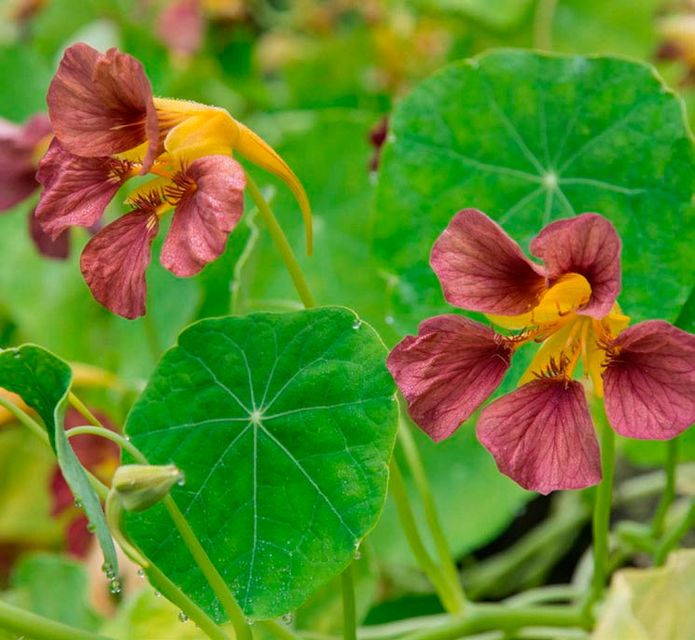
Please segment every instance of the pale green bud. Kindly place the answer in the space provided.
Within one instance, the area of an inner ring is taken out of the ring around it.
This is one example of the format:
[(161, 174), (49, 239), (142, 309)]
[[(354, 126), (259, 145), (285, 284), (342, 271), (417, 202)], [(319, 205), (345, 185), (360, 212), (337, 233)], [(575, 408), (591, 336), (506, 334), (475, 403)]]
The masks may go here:
[(133, 464), (119, 467), (115, 472), (112, 483), (112, 489), (117, 495), (125, 511), (142, 511), (151, 507), (167, 495), (174, 484), (182, 484), (184, 477), (183, 473), (174, 465), (145, 465)]

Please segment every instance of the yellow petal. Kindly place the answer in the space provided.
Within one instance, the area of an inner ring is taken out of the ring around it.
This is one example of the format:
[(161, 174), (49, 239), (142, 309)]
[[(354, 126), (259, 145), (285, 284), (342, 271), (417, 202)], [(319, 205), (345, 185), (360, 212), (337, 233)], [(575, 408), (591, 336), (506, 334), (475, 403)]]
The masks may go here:
[(303, 187), (296, 175), (274, 149), (267, 144), (262, 138), (241, 123), (237, 123), (239, 128), (239, 137), (236, 143), (235, 149), (248, 160), (277, 176), (285, 182), (293, 193), (300, 207), (304, 221), (306, 234), (307, 252), (311, 255), (313, 242), (312, 221), (312, 215), (309, 200)]
[(189, 162), (208, 155), (230, 155), (233, 149), (239, 134), (238, 123), (224, 111), (216, 109), (210, 109), (195, 114), (187, 118), (171, 130), (165, 138), (164, 144), (166, 151), (181, 161)]
[(579, 346), (575, 341), (577, 335), (580, 330), (579, 324), (584, 320), (576, 318), (566, 324), (544, 341), (520, 380), (518, 385), (520, 386), (535, 379), (537, 374), (541, 374), (547, 368), (552, 358), (558, 364), (562, 359), (563, 355), (570, 358)]
[(539, 303), (530, 313), (532, 324), (541, 325), (553, 323), (583, 306), (589, 301), (591, 294), (591, 288), (585, 277), (575, 273), (570, 273), (560, 277), (551, 288), (546, 291)]

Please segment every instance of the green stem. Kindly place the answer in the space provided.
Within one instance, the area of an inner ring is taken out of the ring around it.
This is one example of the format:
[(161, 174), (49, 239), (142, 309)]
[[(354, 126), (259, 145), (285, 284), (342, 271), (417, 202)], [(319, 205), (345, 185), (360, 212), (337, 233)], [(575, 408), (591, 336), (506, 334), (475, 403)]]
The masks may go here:
[(15, 418), (32, 432), (46, 445), (50, 446), (48, 435), (45, 429), (25, 412), (10, 401), (1, 396), (0, 397), (0, 405), (6, 409), (15, 416)]
[(426, 549), (417, 527), (414, 515), (411, 507), (402, 475), (394, 457), (391, 463), (390, 484), (391, 494), (394, 500), (405, 536), (418, 563), (433, 585), (445, 609), (450, 613), (455, 613), (459, 605), (458, 598), (436, 564), (432, 559)]
[(456, 640), (462, 636), (489, 631), (498, 630), (511, 634), (524, 627), (571, 627), (586, 628), (586, 622), (585, 617), (579, 608), (563, 606), (543, 606), (520, 608), (514, 608), (498, 604), (481, 604), (468, 604), (466, 614), (461, 617), (452, 617), (451, 621), (434, 629), (415, 632), (404, 637), (403, 640)]
[(68, 439), (80, 435), (94, 435), (111, 441), (117, 444), (121, 449), (126, 451), (141, 464), (149, 464), (144, 455), (129, 441), (121, 435), (103, 427), (93, 426), (80, 426), (69, 429), (66, 433)]
[(69, 403), (91, 424), (98, 427), (104, 427), (100, 421), (78, 397), (71, 390), (68, 397)]
[(425, 514), (425, 518), (433, 538), (444, 574), (458, 603), (456, 612), (460, 613), (464, 609), (465, 597), (459, 576), (446, 539), (443, 530), (435, 504), (424, 467), (408, 424), (402, 419), (398, 431), (398, 436), (404, 455), (421, 498)]
[(288, 627), (273, 620), (257, 621), (257, 626), (280, 640), (301, 640), (301, 637)]
[(15, 634), (21, 638), (30, 638), (34, 640), (111, 640), (105, 636), (80, 629), (48, 619), (0, 600), (0, 628)]
[(272, 239), (284, 262), (299, 296), (305, 308), (310, 308), (317, 305), (307, 283), (301, 268), (285, 234), (274, 215), (268, 203), (263, 196), (260, 190), (248, 173), (246, 177), (247, 182), (246, 187), (260, 214), (266, 224)]
[(667, 559), (670, 552), (676, 547), (678, 543), (695, 524), (695, 499), (690, 504), (689, 508), (680, 521), (671, 531), (667, 532), (656, 551), (654, 562), (656, 566), (662, 566)]
[(593, 550), (594, 564), (590, 590), (584, 606), (584, 612), (590, 612), (591, 608), (600, 598), (603, 592), (607, 578), (609, 547), (609, 532), (612, 501), (612, 488), (614, 476), (615, 446), (615, 436), (606, 418), (603, 402), (598, 401), (595, 405), (594, 417), (599, 433), (601, 460), (602, 479), (596, 491), (592, 529), (593, 533)]
[(118, 497), (112, 491), (106, 502), (106, 516), (109, 527), (124, 553), (147, 573), (148, 578), (170, 602), (180, 608), (182, 612), (203, 630), (211, 640), (230, 640), (223, 631), (213, 620), (184, 593), (143, 553), (141, 549), (135, 546), (122, 529), (120, 524), (123, 511)]
[(222, 577), (202, 546), (195, 533), (171, 496), (165, 496), (163, 502), (174, 524), (193, 557), (228, 616), (234, 628), (237, 640), (252, 640), (252, 635), (242, 610)]
[(356, 629), (357, 627), (356, 618), (355, 595), (353, 569), (353, 563), (350, 563), (341, 575), (342, 604), (343, 614), (343, 640), (357, 640), (357, 635)]
[[(195, 533), (171, 496), (167, 495), (162, 501), (168, 512), (175, 526), (198, 566), (229, 617), (235, 630), (237, 640), (252, 640), (251, 632), (242, 611), (224, 580), (202, 546)], [(103, 437), (116, 443), (130, 454), (141, 464), (149, 464), (147, 458), (129, 441), (124, 437), (103, 427), (94, 427), (84, 426), (71, 429), (68, 433), (68, 437), (81, 434), (89, 434)]]
[(553, 46), (552, 36), (553, 34), (553, 22), (558, 0), (538, 0), (533, 25), (533, 44), (534, 48), (546, 51), (551, 51)]
[(653, 538), (659, 538), (663, 534), (663, 530), (665, 519), (669, 509), (676, 497), (676, 476), (678, 452), (678, 439), (675, 438), (667, 442), (666, 460), (664, 464), (665, 476), (665, 486), (659, 503), (652, 522), (651, 531)]

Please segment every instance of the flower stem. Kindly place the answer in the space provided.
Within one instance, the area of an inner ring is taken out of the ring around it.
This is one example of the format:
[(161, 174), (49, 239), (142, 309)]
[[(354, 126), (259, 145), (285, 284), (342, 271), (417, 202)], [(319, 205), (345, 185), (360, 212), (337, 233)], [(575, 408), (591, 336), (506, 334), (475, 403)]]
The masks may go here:
[(586, 628), (586, 620), (579, 608), (564, 606), (542, 606), (519, 608), (514, 608), (501, 604), (470, 603), (464, 616), (452, 616), (448, 622), (434, 629), (418, 631), (403, 637), (403, 640), (456, 640), (465, 635), (496, 630), (512, 634), (524, 627), (569, 627)]
[(70, 391), (68, 398), (70, 405), (80, 413), (90, 424), (99, 427), (103, 427), (102, 423), (98, 420), (84, 403), (78, 398), (74, 392)]
[(343, 640), (357, 640), (357, 635), (356, 629), (357, 627), (356, 620), (355, 595), (353, 569), (353, 563), (350, 563), (341, 575), (342, 602), (343, 616)]
[(695, 500), (692, 500), (687, 511), (677, 525), (665, 535), (655, 553), (654, 562), (655, 566), (662, 566), (667, 559), (669, 554), (683, 537), (695, 524)]
[(418, 530), (413, 512), (411, 508), (404, 481), (396, 460), (392, 458), (390, 469), (390, 484), (391, 494), (395, 502), (405, 536), (418, 563), (433, 585), (445, 609), (450, 613), (455, 613), (459, 606), (459, 600), (439, 568), (428, 553)]
[(669, 509), (675, 499), (676, 493), (676, 478), (678, 451), (678, 439), (674, 438), (666, 443), (667, 448), (664, 466), (666, 480), (664, 489), (652, 522), (651, 533), (654, 538), (659, 538), (663, 533), (664, 522)]
[[(252, 640), (251, 632), (242, 611), (224, 580), (202, 546), (195, 533), (171, 496), (167, 495), (162, 501), (183, 541), (189, 550), (194, 560), (222, 605), (234, 627), (237, 640)], [(69, 437), (81, 434), (88, 434), (100, 436), (113, 441), (135, 458), (140, 464), (149, 464), (147, 458), (129, 441), (124, 437), (103, 427), (93, 427), (85, 426), (72, 429), (67, 433)]]
[(533, 44), (534, 48), (546, 51), (551, 51), (553, 46), (552, 38), (553, 22), (558, 0), (538, 0), (538, 2), (534, 18), (533, 29)]
[(35, 640), (110, 640), (105, 636), (70, 626), (35, 614), (0, 600), (0, 628), (10, 632), (22, 638), (26, 637)]
[(247, 182), (246, 186), (250, 196), (256, 205), (261, 216), (265, 222), (272, 239), (284, 262), (298, 294), (305, 308), (317, 306), (300, 266), (285, 234), (274, 215), (268, 203), (252, 178), (247, 174), (246, 178)]
[(590, 590), (583, 609), (585, 613), (589, 613), (593, 605), (598, 601), (602, 594), (606, 584), (609, 547), (609, 532), (612, 501), (612, 488), (614, 476), (615, 442), (615, 436), (606, 418), (604, 406), (602, 401), (597, 401), (594, 406), (594, 416), (599, 432), (602, 478), (596, 492), (593, 519), (593, 548), (594, 564)]
[(416, 486), (420, 495), (424, 509), (425, 517), (438, 553), (444, 576), (449, 584), (458, 604), (457, 612), (460, 613), (464, 609), (465, 597), (454, 561), (451, 554), (437, 511), (423, 464), (409, 426), (405, 420), (401, 420), (398, 431), (399, 441)]

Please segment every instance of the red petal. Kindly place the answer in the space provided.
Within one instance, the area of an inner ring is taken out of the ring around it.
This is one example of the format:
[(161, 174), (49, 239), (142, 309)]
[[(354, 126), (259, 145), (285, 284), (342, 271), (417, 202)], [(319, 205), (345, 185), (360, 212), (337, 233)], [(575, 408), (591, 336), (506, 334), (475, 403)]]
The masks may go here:
[(67, 230), (60, 234), (54, 239), (49, 235), (45, 233), (40, 223), (36, 217), (34, 209), (29, 216), (29, 228), (30, 236), (40, 254), (49, 258), (63, 260), (68, 258), (70, 251), (70, 232)]
[(582, 385), (575, 381), (554, 378), (535, 380), (500, 398), (484, 409), (477, 424), (477, 434), (480, 441), (493, 455), (501, 472), (507, 475), (524, 488), (546, 494), (555, 490), (584, 488), (598, 483), (601, 478), (599, 450)]
[(54, 239), (71, 226), (80, 226), (89, 227), (98, 222), (107, 206), (127, 177), (125, 171), (126, 165), (117, 160), (106, 157), (96, 157), (90, 158), (74, 155), (64, 149), (55, 138), (39, 166), (36, 178), (44, 187), (36, 212), (37, 217), (46, 233), (51, 235)]
[(150, 83), (140, 62), (131, 56), (110, 48), (104, 55), (84, 43), (78, 43), (67, 49), (49, 88), (47, 99), (51, 121), (56, 135), (67, 150), (81, 156), (106, 156), (132, 149), (148, 141), (149, 147), (144, 169), (148, 170), (159, 141), (159, 134), (156, 111), (153, 103)]
[(514, 315), (527, 312), (535, 305), (545, 288), (545, 280), (541, 268), (528, 260), (523, 254), (520, 248), (504, 231), (500, 226), (483, 213), (474, 209), (467, 209), (458, 213), (434, 244), (431, 256), (431, 264), (441, 283), (447, 301), (460, 308), (501, 315)]
[(81, 257), (81, 271), (96, 300), (113, 312), (126, 318), (132, 319), (145, 314), (146, 288), (145, 270), (151, 259), (151, 244), (158, 230), (158, 219), (151, 211), (135, 210), (108, 225), (91, 239), (86, 246)]
[(679, 329), (664, 321), (655, 320), (637, 324), (624, 330), (609, 348), (610, 357), (603, 375), (606, 412), (609, 422), (619, 434), (629, 437), (643, 439), (669, 439), (676, 436), (695, 422), (695, 336)]
[(585, 277), (591, 286), (592, 294), (588, 304), (581, 309), (580, 313), (600, 319), (608, 315), (619, 293), (621, 284), (620, 263), (621, 242), (613, 226), (606, 218), (594, 213), (585, 213), (573, 218), (556, 221), (546, 226), (533, 240), (530, 247), (533, 254), (544, 261), (548, 274), (548, 278), (552, 281), (567, 273), (577, 273)]
[(185, 172), (185, 178), (194, 186), (186, 193), (178, 204), (160, 256), (161, 264), (177, 276), (186, 277), (198, 273), (206, 264), (215, 259), (223, 252), (228, 237), (238, 222), (243, 212), (243, 190), (245, 186), (245, 175), (240, 165), (228, 156), (207, 156), (193, 162)]
[(509, 366), (511, 350), (507, 343), (489, 327), (460, 316), (451, 314), (434, 317), (420, 324), (417, 336), (408, 336), (391, 351), (387, 361), (388, 367), (406, 400), (411, 417), (433, 440), (438, 441), (450, 436), (486, 399), (500, 383)]
[(30, 196), (38, 187), (35, 177), (36, 168), (35, 163), (36, 146), (51, 132), (50, 123), (46, 115), (38, 115), (31, 118), (22, 126), (0, 119), (0, 212), (10, 209)]

